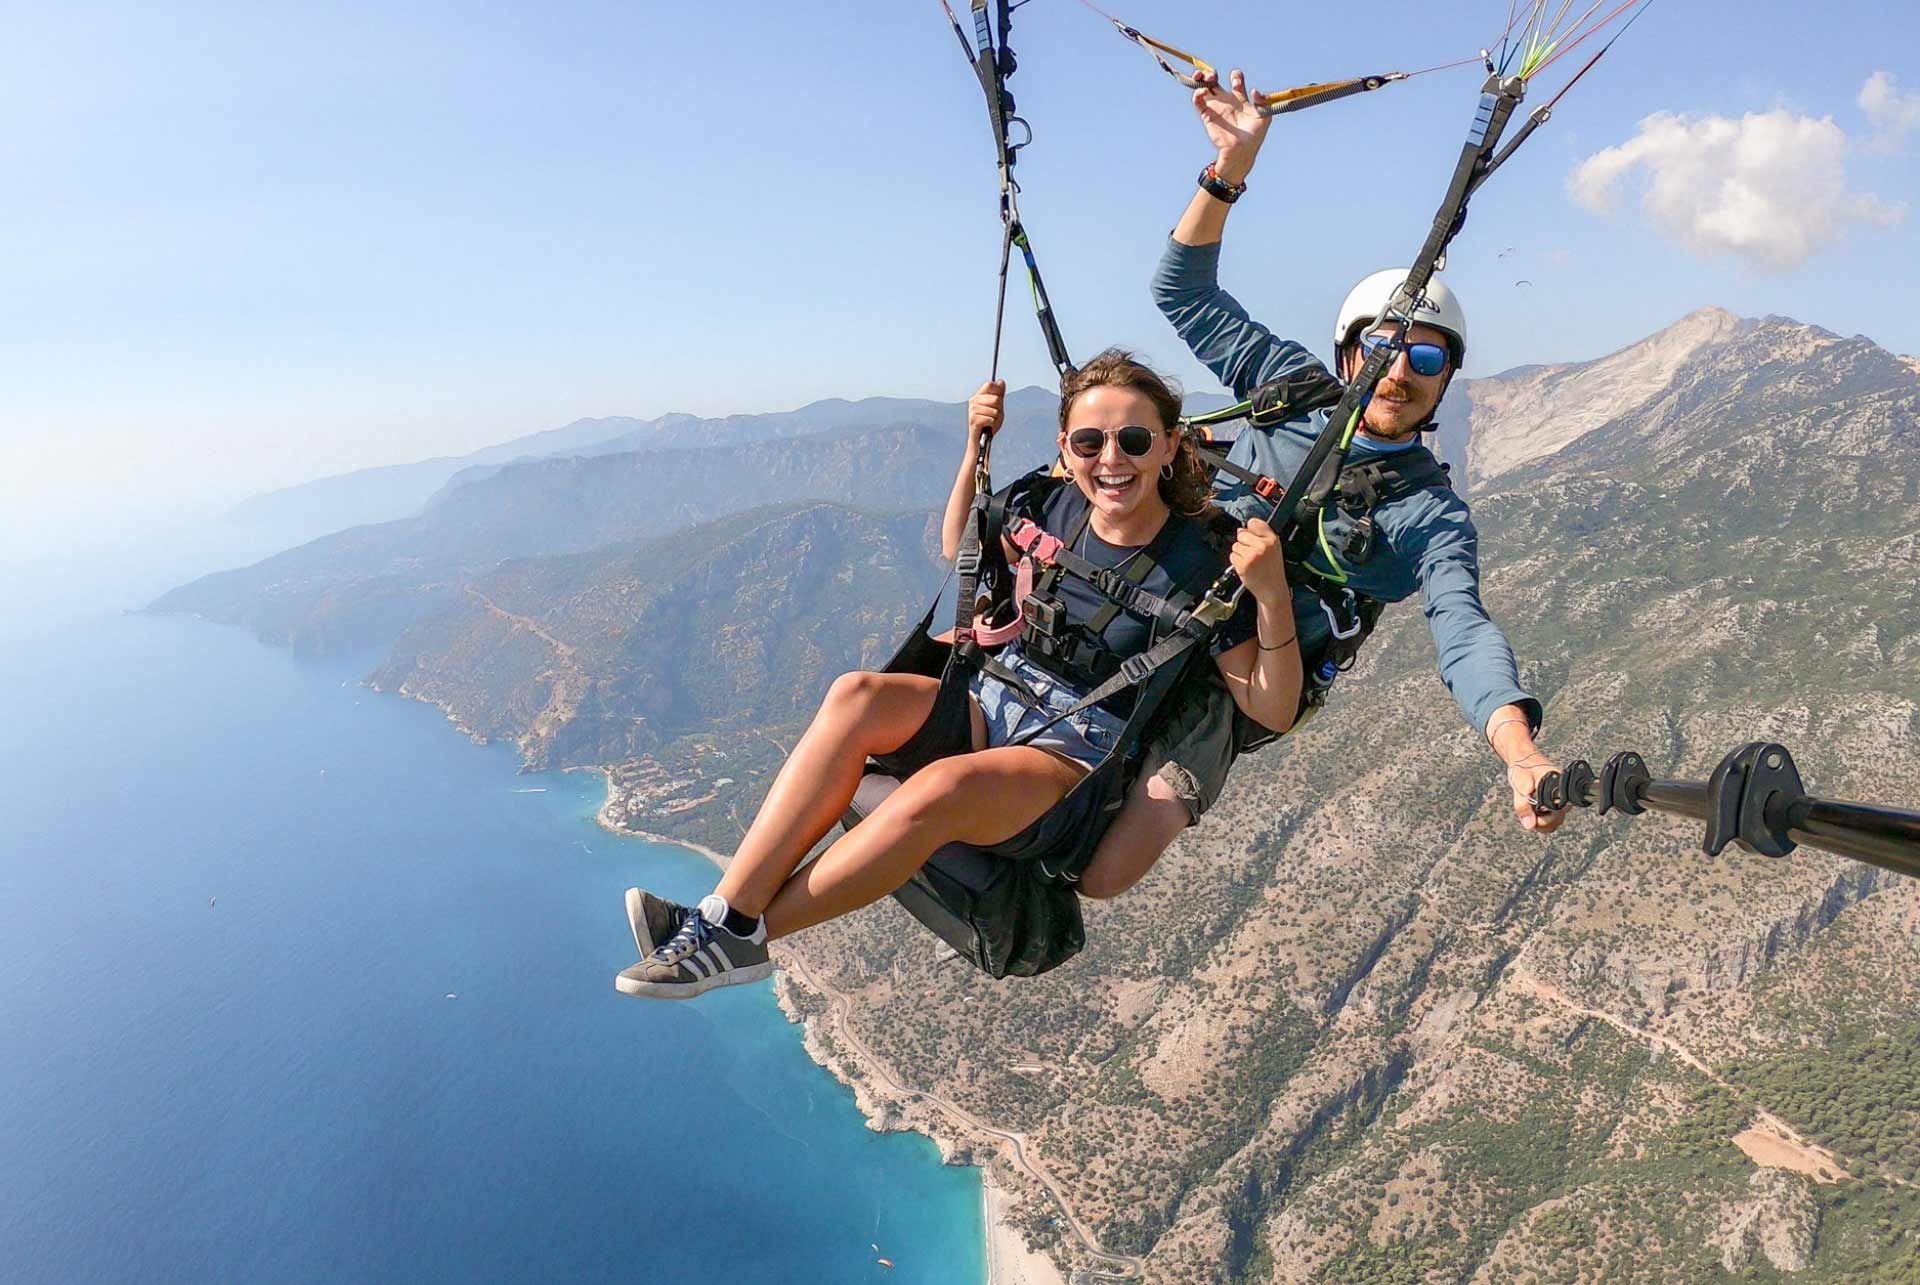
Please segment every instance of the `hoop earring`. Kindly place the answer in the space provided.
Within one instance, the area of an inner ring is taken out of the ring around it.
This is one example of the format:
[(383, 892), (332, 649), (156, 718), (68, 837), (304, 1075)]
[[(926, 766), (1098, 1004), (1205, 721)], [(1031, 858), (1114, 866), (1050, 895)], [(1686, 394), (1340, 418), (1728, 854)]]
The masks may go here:
[(1174, 465), (1170, 462), (1160, 470), (1160, 476), (1162, 480), (1167, 481), (1173, 480), (1175, 474)]

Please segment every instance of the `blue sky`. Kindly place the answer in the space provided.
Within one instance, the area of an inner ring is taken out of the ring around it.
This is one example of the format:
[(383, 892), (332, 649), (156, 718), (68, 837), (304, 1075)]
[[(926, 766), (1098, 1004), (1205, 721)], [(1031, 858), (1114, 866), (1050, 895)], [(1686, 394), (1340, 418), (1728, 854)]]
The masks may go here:
[[(0, 5), (0, 151), (12, 188), (0, 208), (0, 506), (47, 516), (213, 503), (329, 472), (471, 448), (587, 415), (758, 410), (874, 393), (961, 399), (985, 373), (998, 234), (991, 153), (977, 91), (935, 0), (859, 4), (336, 4)], [(1597, 357), (1706, 304), (1788, 315), (1920, 353), (1920, 325), (1907, 302), (1920, 252), (1920, 132), (1876, 131), (1856, 100), (1873, 73), (1890, 73), (1894, 115), (1920, 90), (1920, 19), (1914, 6), (1659, 1), (1477, 201), (1449, 270), (1475, 321), (1474, 374), (1528, 362)], [(1179, 88), (1074, 0), (1035, 0), (1017, 13), (1015, 95), (1037, 138), (1023, 156), (1024, 209), (1074, 352), (1125, 343), (1206, 387), (1145, 298), (1146, 276), (1208, 150)], [(1462, 68), (1280, 121), (1229, 233), (1225, 281), (1264, 319), (1318, 347), (1346, 285), (1417, 248), (1470, 116), (1479, 74)], [(1810, 202), (1839, 212), (1837, 230), (1796, 264), (1764, 266), (1680, 243), (1637, 205), (1649, 168), (1629, 168), (1609, 217), (1571, 201), (1567, 179), (1588, 156), (1627, 143), (1654, 112), (1831, 123), (1845, 142), (1808, 176)], [(1342, 6), (1115, 0), (1122, 17), (1272, 85), (1441, 62), (1474, 52), (1506, 19), (1500, 3)], [(1029, 315), (1014, 312), (1006, 370), (1016, 382), (1044, 382), (1050, 372)]]

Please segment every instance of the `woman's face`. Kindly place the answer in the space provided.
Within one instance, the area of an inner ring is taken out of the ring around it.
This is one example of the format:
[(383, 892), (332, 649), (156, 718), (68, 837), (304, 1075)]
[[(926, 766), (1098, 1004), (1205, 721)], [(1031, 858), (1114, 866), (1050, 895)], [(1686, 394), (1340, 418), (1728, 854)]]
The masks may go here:
[[(1071, 406), (1059, 444), (1066, 469), (1096, 511), (1115, 523), (1146, 513), (1164, 513), (1166, 505), (1159, 492), (1158, 481), (1162, 469), (1172, 462), (1178, 446), (1158, 410), (1141, 390), (1104, 384), (1079, 395)], [(1092, 430), (1101, 432), (1098, 453), (1089, 457), (1076, 448), (1076, 439), (1091, 443)], [(1135, 446), (1147, 445), (1144, 455), (1130, 455), (1122, 441)], [(1128, 428), (1149, 430), (1147, 435), (1120, 432)]]

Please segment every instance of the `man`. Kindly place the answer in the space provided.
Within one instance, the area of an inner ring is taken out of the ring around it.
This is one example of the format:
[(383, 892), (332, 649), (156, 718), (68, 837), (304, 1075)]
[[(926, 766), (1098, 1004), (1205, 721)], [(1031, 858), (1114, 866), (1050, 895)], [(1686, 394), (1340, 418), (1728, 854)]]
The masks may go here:
[[(1541, 720), (1541, 704), (1521, 688), (1511, 647), (1480, 601), (1476, 533), (1465, 501), (1443, 485), (1425, 485), (1354, 513), (1341, 504), (1327, 507), (1308, 554), (1292, 573), (1298, 644), (1310, 675), (1337, 633), (1352, 626), (1336, 608), (1343, 588), (1385, 604), (1420, 594), (1438, 652), (1440, 676), (1467, 719), (1506, 765), (1517, 820), (1527, 830), (1545, 833), (1558, 827), (1566, 813), (1537, 816), (1530, 803), (1535, 782), (1554, 767), (1533, 739)], [(1299, 343), (1275, 338), (1216, 283), (1219, 250), (1229, 210), (1244, 190), (1271, 121), (1251, 103), (1242, 73), (1234, 71), (1227, 89), (1205, 74), (1192, 100), (1218, 154), (1172, 236), (1152, 284), (1157, 304), (1192, 351), (1238, 397), (1247, 398), (1257, 386), (1319, 366)], [(1232, 712), (1225, 694), (1194, 683), (1146, 751), (1142, 775), (1081, 878), (1081, 892), (1098, 898), (1117, 895), (1138, 880), (1180, 831), (1198, 819), (1217, 797), (1235, 752)], [(1467, 324), (1458, 300), (1436, 279), (1413, 312), (1406, 349), (1397, 356), (1366, 406), (1348, 464), (1375, 463), (1402, 477), (1435, 470), (1419, 441), (1466, 352)], [(1382, 313), (1408, 274), (1403, 269), (1370, 275), (1352, 290), (1337, 316), (1335, 339), (1338, 374), (1351, 380), (1373, 344), (1390, 338), (1397, 327)], [(1275, 426), (1247, 429), (1234, 444), (1228, 461), (1285, 485), (1306, 456), (1327, 415), (1318, 410)], [(1263, 518), (1270, 506), (1247, 482), (1223, 472), (1216, 480), (1216, 501), (1242, 522)]]

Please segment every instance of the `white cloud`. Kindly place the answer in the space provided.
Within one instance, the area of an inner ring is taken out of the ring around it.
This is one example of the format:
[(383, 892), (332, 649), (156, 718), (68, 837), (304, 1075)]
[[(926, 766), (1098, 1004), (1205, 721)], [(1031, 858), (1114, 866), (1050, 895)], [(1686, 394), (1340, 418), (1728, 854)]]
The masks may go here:
[(1878, 142), (1888, 146), (1896, 145), (1909, 132), (1920, 126), (1920, 91), (1902, 92), (1896, 86), (1896, 76), (1884, 70), (1877, 70), (1866, 81), (1856, 101), (1875, 129)]
[(1647, 174), (1640, 206), (1660, 232), (1699, 257), (1727, 254), (1753, 267), (1784, 272), (1798, 266), (1857, 221), (1885, 225), (1901, 219), (1905, 210), (1848, 190), (1844, 161), (1851, 142), (1832, 118), (1814, 118), (1779, 108), (1738, 118), (1657, 113), (1642, 120), (1636, 137), (1589, 157), (1569, 176), (1569, 193), (1576, 202), (1600, 215), (1617, 208), (1621, 183), (1643, 166)]

